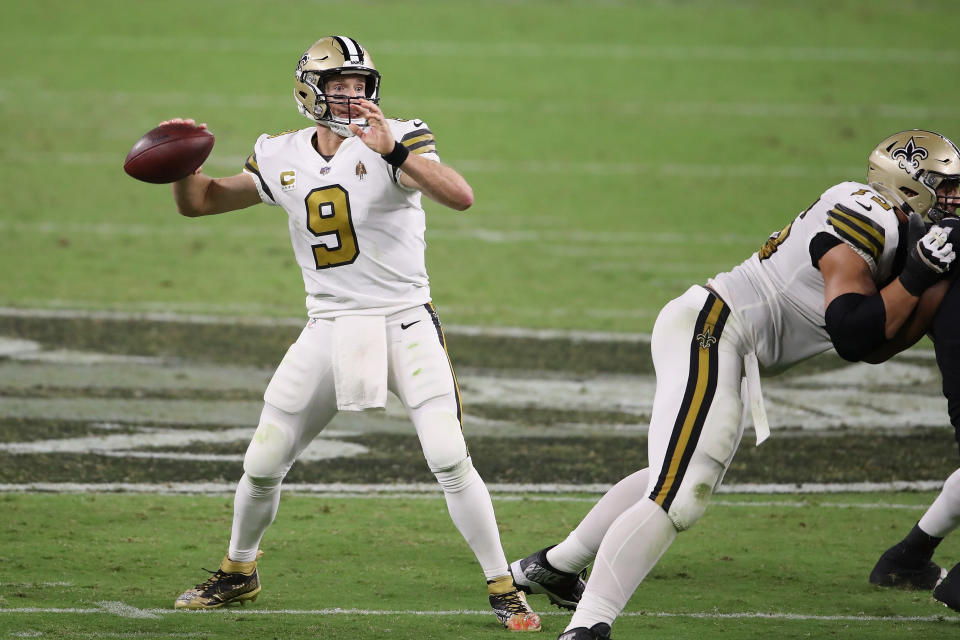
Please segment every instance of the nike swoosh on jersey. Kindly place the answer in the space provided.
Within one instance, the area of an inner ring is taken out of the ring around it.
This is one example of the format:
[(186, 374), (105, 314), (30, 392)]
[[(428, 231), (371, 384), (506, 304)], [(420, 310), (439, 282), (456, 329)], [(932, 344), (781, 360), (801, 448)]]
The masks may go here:
[(400, 325), (402, 330), (405, 330), (418, 323), (421, 320), (417, 320), (406, 324), (402, 323)]

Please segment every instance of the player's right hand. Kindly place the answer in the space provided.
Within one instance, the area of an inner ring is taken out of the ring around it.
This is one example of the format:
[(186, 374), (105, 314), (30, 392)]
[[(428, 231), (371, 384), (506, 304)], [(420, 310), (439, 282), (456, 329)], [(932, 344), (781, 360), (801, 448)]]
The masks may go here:
[(950, 270), (956, 258), (954, 243), (960, 236), (960, 218), (946, 218), (926, 230), (921, 216), (913, 211), (908, 220), (908, 255), (900, 279), (905, 289), (914, 296), (918, 296)]
[[(166, 120), (159, 123), (160, 126), (168, 124), (185, 124), (197, 127), (203, 129), (207, 129), (208, 127), (206, 123), (201, 123), (197, 124), (195, 120), (191, 118), (171, 118), (173, 119)], [(194, 171), (192, 175), (197, 175), (203, 172), (203, 166), (200, 166)], [(186, 180), (192, 176), (187, 176)]]
[(187, 118), (171, 118), (173, 119), (166, 120), (159, 123), (160, 126), (168, 124), (185, 124), (193, 126), (203, 129), (207, 129), (208, 128), (206, 123), (196, 123), (195, 119)]

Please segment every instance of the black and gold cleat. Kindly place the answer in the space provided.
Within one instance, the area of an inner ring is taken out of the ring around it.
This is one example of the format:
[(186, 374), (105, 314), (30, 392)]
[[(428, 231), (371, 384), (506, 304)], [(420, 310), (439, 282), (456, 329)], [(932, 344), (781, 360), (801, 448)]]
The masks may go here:
[[(216, 571), (204, 582), (182, 593), (176, 600), (174, 605), (175, 609), (184, 609), (203, 610), (217, 608), (235, 602), (242, 604), (255, 601), (261, 589), (257, 571), (257, 560), (246, 562), (235, 562), (225, 557)], [(258, 558), (263, 554), (258, 552)]]
[(529, 606), (523, 593), (517, 589), (510, 574), (487, 582), (489, 601), (494, 613), (504, 628), (510, 631), (521, 632), (537, 632), (541, 630), (541, 619)]

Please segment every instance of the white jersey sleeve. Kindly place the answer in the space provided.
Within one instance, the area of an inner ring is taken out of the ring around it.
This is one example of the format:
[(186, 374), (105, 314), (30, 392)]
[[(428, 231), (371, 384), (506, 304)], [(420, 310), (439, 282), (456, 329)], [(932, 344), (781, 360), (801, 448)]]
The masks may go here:
[[(396, 140), (406, 147), (409, 152), (434, 161), (440, 162), (434, 134), (422, 120), (395, 120), (389, 121)], [(402, 169), (394, 167), (393, 172), (394, 179), (402, 188), (406, 188), (399, 182), (399, 178), (403, 173)]]
[(715, 276), (707, 282), (731, 307), (749, 333), (760, 363), (767, 369), (778, 370), (833, 347), (825, 327), (825, 306), (824, 281), (819, 269), (819, 260), (828, 251), (839, 244), (846, 244), (864, 260), (878, 289), (885, 285), (902, 267), (903, 252), (899, 251), (901, 227), (893, 207), (869, 186), (854, 182), (845, 182), (830, 188), (812, 205), (783, 229), (773, 234), (757, 252), (732, 270)]
[(262, 201), (266, 204), (273, 206), (278, 206), (279, 204), (274, 198), (272, 192), (265, 182), (260, 170), (258, 159), (258, 153), (262, 148), (264, 141), (286, 134), (295, 133), (296, 130), (284, 132), (275, 136), (264, 134), (259, 137), (254, 146), (254, 150), (247, 159), (243, 168), (243, 172), (252, 176), (257, 189)]

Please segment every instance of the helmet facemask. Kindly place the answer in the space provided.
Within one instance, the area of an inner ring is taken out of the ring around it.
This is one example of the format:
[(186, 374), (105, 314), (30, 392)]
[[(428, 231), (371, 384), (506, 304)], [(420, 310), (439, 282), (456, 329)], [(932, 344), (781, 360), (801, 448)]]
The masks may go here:
[(945, 216), (956, 216), (956, 210), (960, 202), (960, 196), (956, 195), (957, 190), (960, 185), (960, 176), (954, 175), (947, 175), (931, 172), (922, 177), (923, 184), (933, 190), (935, 198), (935, 203), (926, 214), (932, 222), (939, 223)]
[[(355, 40), (342, 36), (331, 36), (318, 41), (300, 58), (295, 75), (295, 95), (300, 113), (318, 124), (329, 128), (335, 133), (343, 137), (354, 136), (348, 125), (355, 124), (361, 127), (367, 126), (365, 118), (351, 118), (349, 107), (357, 104), (358, 98), (354, 96), (327, 95), (326, 84), (332, 78), (339, 75), (361, 75), (365, 77), (364, 98), (375, 104), (379, 103), (380, 76), (366, 52)], [(348, 105), (348, 115), (344, 117), (333, 114), (330, 104)]]

